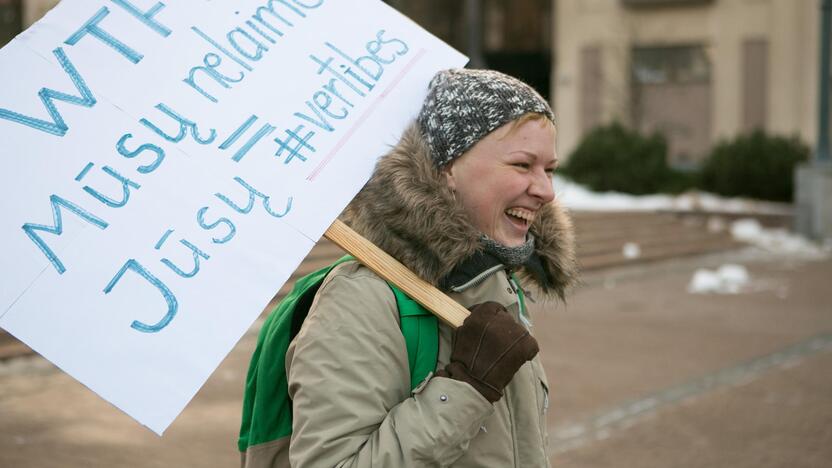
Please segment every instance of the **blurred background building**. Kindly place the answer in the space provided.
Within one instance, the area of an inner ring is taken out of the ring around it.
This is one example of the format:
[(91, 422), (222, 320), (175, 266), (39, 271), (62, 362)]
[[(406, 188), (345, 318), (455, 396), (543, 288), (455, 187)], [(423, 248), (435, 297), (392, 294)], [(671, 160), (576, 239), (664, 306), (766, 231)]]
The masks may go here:
[[(519, 77), (533, 85), (553, 104), (558, 128), (558, 154), (564, 163), (561, 173), (593, 189), (635, 193), (703, 190), (724, 195), (794, 202), (796, 229), (816, 239), (832, 235), (832, 216), (825, 193), (832, 193), (832, 170), (819, 168), (816, 176), (794, 177), (796, 165), (823, 159), (807, 157), (810, 153), (824, 154), (820, 129), (820, 34), (821, 0), (458, 0), (386, 0), (390, 4), (471, 58), (469, 66), (493, 68)], [(646, 153), (660, 152), (665, 170)], [(651, 140), (638, 138), (655, 134), (663, 136), (658, 147)], [(769, 193), (758, 187), (781, 187)], [(638, 181), (645, 178), (653, 182), (649, 187)], [(584, 161), (570, 168), (570, 159)], [(825, 78), (828, 87), (832, 81), (828, 73)], [(587, 168), (581, 175), (576, 166)]]
[(660, 132), (668, 139), (668, 163), (681, 169), (698, 165), (716, 141), (758, 128), (772, 134), (797, 135), (804, 141), (813, 142), (817, 134), (819, 0), (548, 0), (496, 1), (388, 0), (390, 4), (460, 50), (472, 56), (472, 61), (521, 77), (551, 100), (558, 116), (560, 155), (566, 158), (589, 130), (615, 120), (644, 133)]
[(0, 0), (0, 46), (4, 45), (13, 38), (20, 32), (43, 16), (46, 12), (57, 4), (59, 0)]
[(22, 28), (22, 8), (20, 0), (0, 0), (0, 44), (5, 44), (15, 36)]
[(546, 97), (550, 97), (550, 87), (553, 51), (553, 0), (517, 0), (511, 1), (489, 0), (388, 0), (386, 2), (431, 32), (471, 58), (471, 66), (478, 68), (487, 67), (497, 69), (521, 78), (533, 86)]
[[(668, 162), (676, 168), (696, 167), (716, 141), (758, 128), (773, 134), (798, 135), (803, 141), (814, 142), (817, 135), (819, 0), (513, 0), (385, 0), (389, 4), (473, 59), (472, 66), (494, 68), (524, 79), (550, 99), (558, 117), (560, 154), (565, 160), (587, 132), (597, 126), (615, 121), (644, 133), (661, 132), (668, 140)], [(0, 46), (5, 43), (55, 5), (58, 0), (0, 0)]]
[(554, 100), (561, 119), (559, 136), (562, 153), (569, 153), (585, 132), (599, 124), (617, 120), (644, 132), (660, 131), (668, 138), (670, 163), (677, 166), (696, 165), (715, 141), (757, 128), (776, 134), (797, 134), (805, 141), (814, 141), (817, 127), (819, 1), (815, 0), (557, 0), (555, 12), (556, 34)]

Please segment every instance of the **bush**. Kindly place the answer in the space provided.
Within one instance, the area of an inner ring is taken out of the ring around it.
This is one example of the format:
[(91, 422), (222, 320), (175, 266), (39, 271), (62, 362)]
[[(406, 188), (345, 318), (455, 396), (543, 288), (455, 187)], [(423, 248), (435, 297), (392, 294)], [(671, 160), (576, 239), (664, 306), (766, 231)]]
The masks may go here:
[(793, 189), (793, 172), (797, 164), (808, 160), (809, 148), (796, 137), (788, 138), (767, 135), (759, 130), (750, 134), (739, 136), (733, 140), (717, 144), (703, 165), (701, 176), (701, 184), (705, 190), (727, 196), (744, 196), (760, 199), (780, 201), (791, 201)]
[(672, 171), (667, 164), (667, 145), (664, 137), (656, 134), (647, 138), (616, 123), (610, 125), (598, 127), (587, 134), (569, 158), (561, 172), (568, 177), (597, 191), (616, 191), (637, 194), (653, 193), (663, 191), (683, 191), (693, 183), (690, 176)]
[(664, 192), (674, 194), (678, 194), (693, 190), (699, 190), (701, 186), (700, 181), (700, 174), (698, 170), (687, 170), (683, 171), (670, 169), (669, 174), (662, 185), (661, 192)]

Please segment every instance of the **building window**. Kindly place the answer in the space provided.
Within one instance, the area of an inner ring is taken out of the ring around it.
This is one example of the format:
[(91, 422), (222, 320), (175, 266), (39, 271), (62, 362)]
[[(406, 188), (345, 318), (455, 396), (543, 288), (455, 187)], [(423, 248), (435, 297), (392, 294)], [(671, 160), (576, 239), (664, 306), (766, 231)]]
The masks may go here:
[(743, 130), (750, 131), (757, 129), (765, 129), (768, 111), (768, 62), (769, 52), (768, 41), (764, 39), (748, 39), (742, 43), (742, 78), (743, 86), (742, 90)]
[(638, 47), (633, 49), (632, 66), (634, 80), (636, 84), (675, 84), (705, 82), (710, 81), (710, 65), (704, 47), (700, 45), (692, 45), (688, 46)]
[(644, 133), (659, 132), (667, 138), (668, 145), (669, 163), (678, 168), (691, 168), (697, 165), (705, 155), (710, 145), (712, 101), (710, 73), (710, 65), (704, 44), (654, 47), (633, 47), (632, 52), (632, 93), (631, 109), (633, 126)]

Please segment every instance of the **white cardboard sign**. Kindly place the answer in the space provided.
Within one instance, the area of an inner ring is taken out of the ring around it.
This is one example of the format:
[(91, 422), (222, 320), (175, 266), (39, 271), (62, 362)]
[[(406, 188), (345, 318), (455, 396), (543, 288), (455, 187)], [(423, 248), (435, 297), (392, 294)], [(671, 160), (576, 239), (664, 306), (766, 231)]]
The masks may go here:
[(4, 167), (0, 174), (4, 214), (0, 220), (0, 326), (159, 435), (178, 415), (343, 208), (368, 179), (377, 157), (393, 144), (420, 107), (429, 79), (440, 69), (463, 66), (465, 58), (381, 2), (373, 0), (187, 0), (66, 0), (0, 51), (0, 150)]

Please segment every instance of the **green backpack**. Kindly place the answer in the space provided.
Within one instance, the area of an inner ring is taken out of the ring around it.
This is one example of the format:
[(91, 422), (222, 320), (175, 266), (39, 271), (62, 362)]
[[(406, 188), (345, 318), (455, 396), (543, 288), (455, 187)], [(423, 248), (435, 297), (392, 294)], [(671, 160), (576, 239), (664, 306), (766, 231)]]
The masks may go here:
[[(308, 312), (315, 295), (327, 274), (340, 263), (355, 259), (349, 255), (328, 266), (298, 279), (292, 290), (275, 308), (262, 326), (247, 375), (243, 404), (242, 421), (238, 443), (239, 450), (244, 453), (249, 447), (292, 435), (292, 404), (289, 397), (285, 369), (285, 355), (292, 339), (298, 332)], [(411, 378), (411, 390), (424, 380), (435, 368), (438, 350), (438, 323), (436, 317), (393, 285), (388, 283), (396, 297), (403, 336), (406, 342)]]

